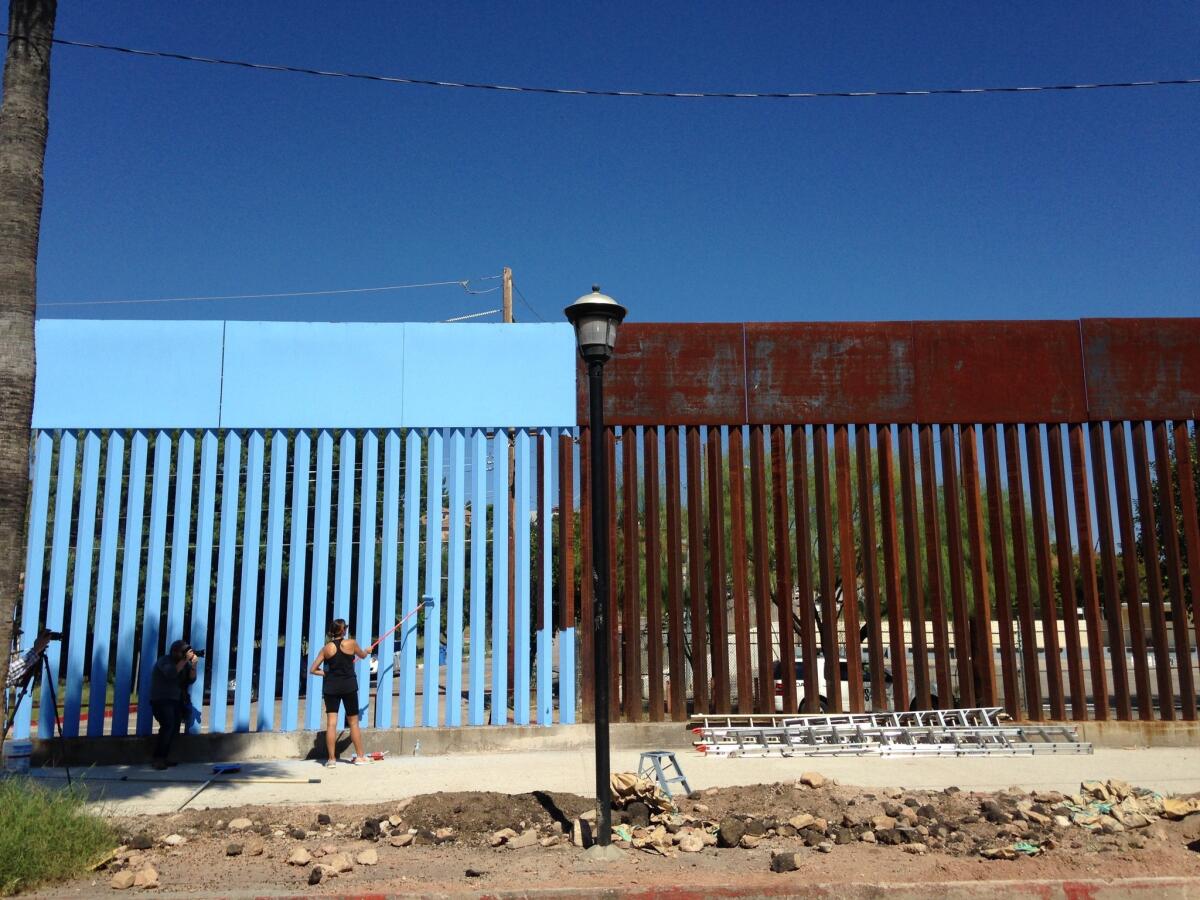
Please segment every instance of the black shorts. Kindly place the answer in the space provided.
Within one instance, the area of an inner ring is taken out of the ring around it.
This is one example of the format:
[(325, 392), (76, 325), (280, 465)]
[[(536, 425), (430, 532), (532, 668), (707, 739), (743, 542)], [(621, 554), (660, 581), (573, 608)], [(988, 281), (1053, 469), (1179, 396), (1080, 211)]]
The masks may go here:
[(338, 713), (343, 706), (348, 716), (359, 716), (359, 700), (357, 691), (337, 694), (323, 694), (324, 702), (327, 713), (333, 714)]

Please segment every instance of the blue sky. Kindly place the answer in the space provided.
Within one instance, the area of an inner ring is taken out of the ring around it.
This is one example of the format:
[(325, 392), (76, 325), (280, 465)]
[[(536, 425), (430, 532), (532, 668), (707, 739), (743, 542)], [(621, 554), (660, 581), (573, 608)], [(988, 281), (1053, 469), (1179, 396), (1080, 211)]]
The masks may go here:
[[(407, 87), (240, 70), (57, 47), (55, 51), (39, 280), (40, 315), (331, 320), (436, 320), (499, 306), (497, 293), (471, 297), (455, 287), (324, 298), (52, 307), (49, 302), (305, 291), (459, 279), (513, 269), (523, 298), (546, 320), (597, 280), (640, 320), (838, 320), (1190, 315), (1200, 311), (1200, 86), (1038, 94), (787, 101), (702, 101), (546, 96)], [(861, 90), (1196, 77), (1200, 22), (1193, 3), (609, 4), (112, 2), (63, 1), (57, 18), (59, 37), (269, 62), (442, 79), (596, 88), (676, 90)], [(519, 299), (518, 319), (537, 318)]]

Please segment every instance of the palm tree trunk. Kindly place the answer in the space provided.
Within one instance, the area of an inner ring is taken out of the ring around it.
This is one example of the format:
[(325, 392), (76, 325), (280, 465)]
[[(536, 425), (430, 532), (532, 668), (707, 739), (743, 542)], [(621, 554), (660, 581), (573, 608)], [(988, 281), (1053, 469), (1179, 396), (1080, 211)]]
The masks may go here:
[(21, 591), (29, 481), (30, 433), (35, 373), (34, 324), (36, 301), (36, 270), (43, 191), (44, 156), (48, 129), (49, 64), (57, 0), (11, 0), (8, 43), (3, 82), (3, 103), (0, 107), (0, 657), (6, 661), (0, 677), (6, 683), (16, 604)]

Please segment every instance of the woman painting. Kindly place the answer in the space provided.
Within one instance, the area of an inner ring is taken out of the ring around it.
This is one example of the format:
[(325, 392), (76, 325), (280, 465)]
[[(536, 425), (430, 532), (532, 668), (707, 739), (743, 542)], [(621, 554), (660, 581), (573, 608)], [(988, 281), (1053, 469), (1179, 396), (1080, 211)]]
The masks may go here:
[(310, 670), (311, 674), (324, 678), (322, 691), (327, 717), (326, 739), (328, 755), (325, 767), (335, 767), (337, 761), (336, 742), (338, 711), (344, 707), (355, 753), (354, 764), (367, 764), (369, 760), (364, 753), (359, 721), (358, 686), (355, 670), (355, 661), (369, 656), (349, 634), (345, 619), (335, 619), (329, 627), (329, 639), (317, 656)]

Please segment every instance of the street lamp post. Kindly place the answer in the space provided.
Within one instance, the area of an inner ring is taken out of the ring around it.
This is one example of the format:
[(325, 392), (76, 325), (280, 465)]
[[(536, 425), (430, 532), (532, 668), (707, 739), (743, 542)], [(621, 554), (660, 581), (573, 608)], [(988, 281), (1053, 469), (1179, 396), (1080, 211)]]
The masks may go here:
[(593, 635), (596, 789), (598, 811), (595, 844), (606, 849), (611, 844), (611, 799), (609, 737), (609, 653), (608, 617), (610, 594), (608, 575), (610, 550), (607, 539), (608, 517), (608, 469), (604, 442), (603, 367), (612, 356), (618, 326), (626, 315), (626, 309), (594, 285), (591, 293), (580, 298), (564, 310), (575, 329), (579, 351), (588, 369), (592, 515), (591, 520), (594, 606)]

